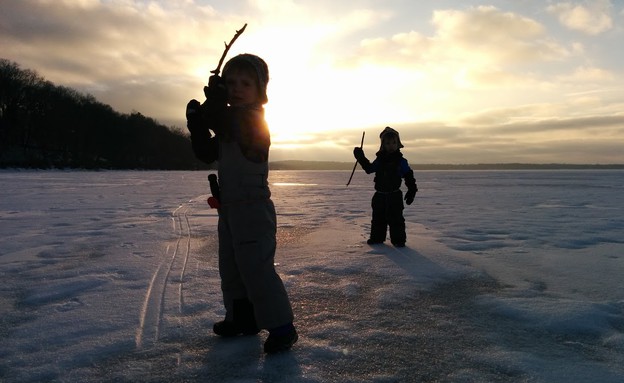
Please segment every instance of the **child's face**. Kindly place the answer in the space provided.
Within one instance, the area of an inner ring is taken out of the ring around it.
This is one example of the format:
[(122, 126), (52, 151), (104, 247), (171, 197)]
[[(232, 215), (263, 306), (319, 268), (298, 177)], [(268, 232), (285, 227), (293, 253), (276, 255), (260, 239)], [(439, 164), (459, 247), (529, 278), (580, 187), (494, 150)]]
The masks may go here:
[(228, 72), (225, 78), (225, 82), (228, 98), (228, 103), (232, 106), (242, 106), (257, 103), (259, 100), (259, 93), (257, 83), (255, 77), (246, 71), (233, 70)]
[(399, 143), (398, 138), (394, 135), (388, 135), (383, 138), (382, 143), (382, 147), (384, 151), (388, 153), (392, 153), (398, 150), (399, 148)]

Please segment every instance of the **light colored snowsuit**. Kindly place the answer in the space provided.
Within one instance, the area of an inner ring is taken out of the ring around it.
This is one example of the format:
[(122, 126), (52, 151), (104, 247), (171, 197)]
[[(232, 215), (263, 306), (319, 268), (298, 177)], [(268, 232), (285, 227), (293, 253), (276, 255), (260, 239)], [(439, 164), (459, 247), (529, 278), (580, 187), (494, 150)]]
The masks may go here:
[[(193, 99), (188, 103), (186, 113), (193, 150), (197, 158), (206, 163), (218, 162), (219, 198), (220, 202), (218, 227), (219, 245), (219, 268), (226, 315), (225, 322), (234, 323), (234, 332), (244, 332), (256, 326), (261, 329), (276, 330), (285, 326), (292, 326), (293, 314), (289, 299), (282, 281), (273, 266), (276, 249), (276, 215), (268, 183), (268, 159), (270, 143), (270, 133), (264, 117), (264, 105), (267, 101), (266, 89), (269, 78), (267, 63), (257, 56), (243, 53), (226, 62), (223, 70), (224, 78), (214, 75), (210, 77), (208, 87), (203, 88), (207, 100), (202, 104)], [(239, 102), (227, 104), (228, 92), (226, 79), (230, 70), (247, 74), (254, 73), (259, 97), (252, 104)], [(253, 306), (255, 323), (248, 312), (249, 306)]]
[(274, 259), (276, 248), (276, 214), (268, 183), (268, 161), (254, 162), (245, 157), (238, 142), (234, 141), (229, 142), (219, 141), (218, 175), (220, 187), (220, 202), (218, 230), (219, 238), (219, 267), (224, 303), (227, 311), (226, 320), (232, 320), (233, 300), (247, 298), (253, 305), (257, 324), (259, 328), (269, 329), (293, 322), (293, 312), (284, 285), (274, 267)]

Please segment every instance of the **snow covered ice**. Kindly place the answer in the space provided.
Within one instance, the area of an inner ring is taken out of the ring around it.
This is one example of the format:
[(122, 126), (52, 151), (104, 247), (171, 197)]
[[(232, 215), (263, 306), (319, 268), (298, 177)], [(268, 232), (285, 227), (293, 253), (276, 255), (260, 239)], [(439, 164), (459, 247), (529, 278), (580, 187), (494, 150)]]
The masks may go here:
[(413, 205), (406, 207), (408, 247), (367, 246), (373, 180), (359, 169), (349, 187), (345, 187), (349, 171), (273, 171), (269, 178), (278, 215), (277, 267), (293, 302), (300, 339), (291, 352), (266, 357), (261, 350), (266, 334), (224, 340), (211, 333), (212, 324), (223, 316), (217, 267), (216, 212), (205, 203), (208, 193), (207, 172), (69, 171), (0, 171), (0, 381), (7, 382), (160, 382), (622, 382), (624, 371), (624, 171), (420, 171), (415, 173), (420, 190)]

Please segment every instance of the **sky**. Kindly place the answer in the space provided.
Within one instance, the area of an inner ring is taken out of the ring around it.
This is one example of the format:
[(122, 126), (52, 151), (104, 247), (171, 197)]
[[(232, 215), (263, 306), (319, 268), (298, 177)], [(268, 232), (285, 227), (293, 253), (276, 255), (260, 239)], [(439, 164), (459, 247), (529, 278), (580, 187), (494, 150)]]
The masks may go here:
[(437, 0), (433, 1), (396, 0), (336, 2), (332, 0), (158, 1), (111, 0), (3, 0), (0, 15), (0, 57), (9, 59), (55, 83), (88, 93), (122, 113), (139, 112), (169, 126), (185, 129), (184, 108), (191, 98), (203, 100), (203, 87), (222, 54), (224, 45), (246, 22), (249, 26), (229, 51), (228, 59), (239, 53), (254, 53), (266, 59), (270, 72), (266, 115), (272, 134), (271, 160), (314, 160), (353, 161), (352, 151), (366, 131), (365, 152), (371, 160), (379, 147), (379, 133), (388, 125), (400, 131), (404, 156), (412, 163), (568, 163), (597, 164), (624, 163), (624, 52), (620, 47), (624, 34), (624, 1)]

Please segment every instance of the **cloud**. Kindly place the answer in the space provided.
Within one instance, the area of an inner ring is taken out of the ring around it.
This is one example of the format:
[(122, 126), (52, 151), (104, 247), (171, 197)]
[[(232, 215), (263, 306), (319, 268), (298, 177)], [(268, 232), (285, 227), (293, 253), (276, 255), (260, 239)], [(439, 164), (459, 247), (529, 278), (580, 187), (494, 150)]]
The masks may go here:
[(398, 127), (405, 147), (402, 151), (411, 163), (507, 163), (511, 162), (540, 163), (587, 163), (590, 158), (593, 163), (622, 163), (621, 144), (612, 138), (624, 134), (624, 115), (596, 116), (577, 118), (568, 118), (546, 117), (531, 120), (522, 118), (518, 121), (505, 120), (505, 116), (522, 114), (531, 109), (549, 109), (547, 105), (522, 106), (518, 111), (502, 110), (492, 110), (488, 113), (499, 117), (494, 119), (482, 115), (481, 125), (470, 124), (446, 125), (442, 123), (416, 124), (406, 124)]
[(194, 68), (207, 76), (209, 69), (205, 66), (208, 60), (201, 62), (201, 58), (219, 57), (223, 48), (223, 31), (239, 28), (230, 18), (221, 15), (210, 6), (200, 6), (188, 1), (166, 2), (105, 1), (86, 0), (81, 2), (24, 0), (11, 2), (11, 7), (4, 7), (0, 20), (1, 29), (0, 43), (3, 47), (2, 56), (18, 62), (22, 67), (34, 69), (50, 81), (90, 93), (122, 112), (137, 110), (160, 119), (167, 116), (162, 110), (168, 107), (153, 108), (163, 93), (166, 99), (180, 105), (168, 96), (176, 93), (179, 84), (190, 84), (194, 79), (195, 73), (181, 73), (181, 68)]
[(616, 74), (611, 71), (604, 69), (596, 67), (590, 66), (582, 66), (575, 69), (575, 71), (571, 74), (558, 76), (558, 79), (562, 81), (577, 82), (582, 82), (586, 83), (591, 82), (609, 82), (614, 80), (617, 78)]
[[(587, 163), (589, 158), (594, 163), (622, 163), (621, 144), (613, 138), (624, 134), (624, 114), (602, 115), (569, 118), (555, 117), (565, 106), (559, 105), (537, 104), (479, 112), (472, 121), (465, 120), (453, 125), (439, 121), (392, 124), (400, 133), (402, 141), (405, 147), (402, 151), (411, 164), (436, 163), (500, 163), (513, 162), (536, 163)], [(318, 142), (313, 151), (292, 148), (288, 150), (278, 145), (272, 148), (272, 159), (332, 160), (350, 161), (353, 147), (359, 143), (360, 131), (353, 130), (346, 132), (331, 132), (310, 138), (310, 143)], [(383, 127), (366, 128), (365, 153), (372, 159), (379, 146), (378, 134)]]
[(510, 12), (504, 12), (492, 6), (480, 6), (462, 10), (439, 10), (434, 12), (431, 21), (436, 33), (429, 37), (415, 31), (399, 33), (389, 38), (372, 38), (362, 40), (360, 50), (356, 53), (361, 61), (369, 61), (420, 67), (429, 63), (461, 63), (465, 65), (480, 65), (499, 66), (505, 64), (514, 64), (547, 60), (557, 60), (570, 56), (572, 50), (547, 37), (543, 25), (536, 21)]
[(612, 6), (610, 0), (593, 0), (585, 3), (585, 5), (570, 3), (572, 2), (557, 3), (546, 8), (549, 12), (555, 14), (563, 25), (570, 29), (579, 31), (591, 35), (597, 35), (609, 30), (613, 27), (613, 23), (611, 15), (611, 10)]
[[(244, 22), (250, 22), (248, 30), (230, 52), (230, 56), (245, 51), (260, 52), (270, 65), (272, 79), (270, 87), (293, 83), (292, 75), (312, 66), (324, 65), (330, 60), (327, 49), (351, 34), (387, 19), (390, 12), (351, 7), (338, 14), (330, 7), (293, 1), (252, 0), (226, 3), (185, 0), (164, 2), (116, 0), (52, 1), (25, 0), (11, 2), (0, 14), (0, 44), (3, 48), (2, 56), (15, 61), (25, 68), (34, 69), (50, 81), (90, 93), (122, 112), (138, 110), (165, 123), (179, 125), (183, 115), (180, 111), (189, 98), (201, 98), (203, 86), (223, 51), (223, 45)], [(311, 76), (323, 71), (307, 71)]]
[[(562, 43), (549, 35), (546, 26), (531, 18), (485, 5), (461, 10), (436, 10), (431, 18), (433, 33), (427, 35), (414, 29), (388, 36), (362, 39), (358, 48), (342, 65), (351, 73), (367, 68), (377, 68), (378, 75), (361, 77), (380, 80), (384, 85), (374, 96), (387, 102), (413, 112), (412, 119), (401, 119), (400, 113), (387, 113), (387, 123), (400, 130), (408, 154), (418, 162), (450, 162), (458, 158), (465, 162), (586, 162), (578, 156), (582, 154), (604, 163), (624, 161), (611, 143), (623, 134), (624, 121), (618, 113), (622, 110), (621, 92), (599, 93), (619, 80), (619, 74), (599, 66), (596, 60), (585, 60), (585, 48), (577, 42)], [(589, 142), (584, 150), (568, 153), (569, 148), (583, 147), (585, 141)], [(609, 144), (603, 153), (598, 147), (601, 143)], [(376, 144), (367, 143), (368, 150), (375, 150)], [(330, 157), (339, 155), (328, 151), (324, 155)], [(594, 88), (598, 93), (582, 94)], [(446, 115), (432, 114), (445, 109)]]
[[(193, 36), (193, 32), (198, 32), (179, 9), (173, 8), (164, 10), (160, 5), (123, 2), (102, 3), (94, 1), (86, 1), (81, 3), (67, 2), (43, 2), (27, 0), (19, 2), (19, 7), (7, 8), (11, 13), (5, 16), (3, 23), (8, 29), (7, 41), (12, 52), (19, 53), (23, 48), (29, 51), (27, 58), (54, 61), (60, 63), (80, 63), (85, 78), (104, 78), (131, 76), (144, 73), (159, 74), (174, 66), (177, 60), (176, 52), (183, 48), (186, 42), (194, 39), (178, 39), (180, 35)], [(174, 25), (180, 28), (173, 35), (167, 25)], [(30, 19), (29, 14), (46, 16)], [(75, 66), (72, 71), (76, 77)]]
[(562, 44), (548, 35), (543, 25), (533, 19), (510, 12), (504, 12), (492, 6), (479, 6), (461, 10), (439, 10), (432, 12), (431, 23), (435, 31), (429, 36), (416, 31), (402, 32), (391, 36), (362, 39), (359, 48), (343, 64), (348, 67), (378, 66), (392, 69), (399, 80), (395, 81), (387, 76), (389, 84), (401, 84), (402, 89), (393, 89), (394, 94), (409, 94), (409, 89), (419, 89), (429, 94), (423, 103), (429, 100), (449, 100), (449, 93), (491, 89), (533, 89), (547, 87), (552, 78), (543, 78), (539, 68), (549, 63), (563, 62), (583, 53), (582, 47), (577, 44)]
[(492, 104), (487, 107), (500, 107), (506, 103), (521, 101), (549, 92), (556, 88), (555, 76), (544, 73), (540, 68), (565, 62), (583, 53), (582, 48), (573, 44), (565, 45), (550, 37), (545, 27), (535, 20), (515, 13), (505, 12), (491, 6), (477, 6), (462, 10), (437, 10), (433, 12), (430, 21), (434, 29), (429, 36), (414, 30), (395, 34), (391, 36), (364, 39), (345, 65), (352, 72), (357, 68), (377, 67), (385, 88), (375, 95), (384, 101), (384, 105), (391, 104), (411, 113), (406, 116), (393, 112), (393, 123), (420, 120), (440, 120), (470, 110), (484, 109), (484, 100)]

